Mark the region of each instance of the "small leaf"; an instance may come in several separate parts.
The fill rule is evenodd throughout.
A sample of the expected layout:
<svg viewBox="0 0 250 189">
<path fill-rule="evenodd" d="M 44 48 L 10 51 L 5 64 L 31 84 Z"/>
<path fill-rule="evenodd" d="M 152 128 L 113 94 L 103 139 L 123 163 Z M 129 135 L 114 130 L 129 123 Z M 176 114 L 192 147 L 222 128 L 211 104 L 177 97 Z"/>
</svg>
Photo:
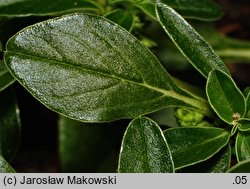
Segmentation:
<svg viewBox="0 0 250 189">
<path fill-rule="evenodd" d="M 228 132 L 224 130 L 219 128 L 207 127 L 184 127 L 182 128 L 171 128 L 164 131 L 164 135 L 168 144 L 169 144 L 175 167 L 175 169 L 179 169 L 185 167 L 204 161 L 210 158 L 219 151 L 228 143 L 230 136 Z"/>
<path fill-rule="evenodd" d="M 33 15 L 37 16 L 60 15 L 72 12 L 77 12 L 85 10 L 101 10 L 102 8 L 96 2 L 89 0 L 73 0 L 75 1 L 69 0 L 21 0 L 6 0 L 4 1 L 0 1 L 0 16 L 12 16 L 14 17 L 19 16 L 17 17 L 24 16 L 29 16 Z"/>
<path fill-rule="evenodd" d="M 220 6 L 219 6 L 210 0 L 161 0 L 162 3 L 166 4 L 172 8 L 184 17 L 190 18 L 207 21 L 211 21 L 216 20 L 222 17 L 222 13 L 223 14 L 221 9 Z"/>
<path fill-rule="evenodd" d="M 246 102 L 246 113 L 245 117 L 248 118 L 250 118 L 250 87 L 249 87 L 244 90 L 244 91 Z"/>
<path fill-rule="evenodd" d="M 250 173 L 250 159 L 243 161 L 237 164 L 231 168 L 228 172 L 231 173 Z"/>
<path fill-rule="evenodd" d="M 213 70 L 209 75 L 206 86 L 206 91 L 208 98 L 209 102 L 214 110 L 221 119 L 230 124 L 232 124 L 244 116 L 246 110 L 245 100 L 243 95 L 234 82 L 231 77 L 230 77 L 226 74 L 218 70 Z"/>
<path fill-rule="evenodd" d="M 178 87 L 153 54 L 126 30 L 102 17 L 84 14 L 72 14 L 39 23 L 23 30 L 10 39 L 7 44 L 7 49 L 4 55 L 5 62 L 11 72 L 24 87 L 34 96 L 48 107 L 57 112 L 71 118 L 83 121 L 98 122 L 109 121 L 124 118 L 132 118 L 158 110 L 167 106 L 186 106 L 198 109 L 206 114 L 211 114 L 210 108 L 206 100 L 196 99 Z"/>
<path fill-rule="evenodd" d="M 246 87 L 243 91 L 243 94 L 246 99 L 246 102 L 250 96 L 250 87 Z"/>
<path fill-rule="evenodd" d="M 250 133 L 248 132 L 240 132 L 237 134 L 235 148 L 236 152 L 236 156 L 239 163 L 240 162 L 250 158 Z"/>
<path fill-rule="evenodd" d="M 209 45 L 181 16 L 171 8 L 169 6 L 159 3 L 158 3 L 156 7 L 157 16 L 162 26 L 172 40 L 184 55 L 190 62 L 200 73 L 206 77 L 208 77 L 209 72 L 213 70 L 213 69 L 217 69 L 222 71 L 229 75 L 230 74 L 227 68 L 221 59 L 216 55 L 214 51 Z"/>
<path fill-rule="evenodd" d="M 133 120 L 129 125 L 124 135 L 119 160 L 119 165 L 118 172 L 139 173 L 170 173 L 174 170 L 172 158 L 169 149 L 162 132 L 158 125 L 154 122 L 148 118 L 144 117 L 140 117 Z"/>
<path fill-rule="evenodd" d="M 15 173 L 15 171 L 7 162 L 0 154 L 0 173 Z"/>
<path fill-rule="evenodd" d="M 130 31 L 132 30 L 134 21 L 134 16 L 132 12 L 120 9 L 117 9 L 111 12 L 107 15 L 106 14 L 106 18 L 107 18 L 112 21 L 118 24 L 127 30 Z"/>
<path fill-rule="evenodd" d="M 244 119 L 242 119 L 238 121 L 237 120 L 238 128 L 239 130 L 243 132 L 248 131 L 250 131 L 250 119 L 242 118 Z"/>
<path fill-rule="evenodd" d="M 11 89 L 7 89 L 0 93 L 0 154 L 9 162 L 13 160 L 16 154 L 19 147 L 20 141 L 20 124 L 19 111 L 15 97 L 14 93 Z"/>
<path fill-rule="evenodd" d="M 218 33 L 217 31 L 213 31 L 214 33 L 209 37 L 209 41 L 215 50 L 218 55 L 224 60 L 231 63 L 236 62 L 249 62 L 250 60 L 250 42 L 246 40 L 241 40 L 233 38 L 228 37 Z"/>
<path fill-rule="evenodd" d="M 0 62 L 0 92 L 9 86 L 13 83 L 14 83 L 15 79 L 14 78 L 10 73 L 6 67 L 3 61 L 1 59 Z"/>
<path fill-rule="evenodd" d="M 113 126 L 109 124 L 99 124 L 78 122 L 62 116 L 60 116 L 59 121 L 59 143 L 60 167 L 63 172 L 94 172 L 99 169 L 102 163 L 108 158 L 110 154 L 114 152 L 115 148 L 114 143 L 120 141 L 110 135 L 114 133 L 118 134 L 118 127 Z"/>
<path fill-rule="evenodd" d="M 217 153 L 212 157 L 207 160 L 202 162 L 179 170 L 178 172 L 185 173 L 223 173 L 227 172 L 230 167 L 231 157 L 231 148 L 229 143 L 228 145 L 224 147 Z"/>
</svg>

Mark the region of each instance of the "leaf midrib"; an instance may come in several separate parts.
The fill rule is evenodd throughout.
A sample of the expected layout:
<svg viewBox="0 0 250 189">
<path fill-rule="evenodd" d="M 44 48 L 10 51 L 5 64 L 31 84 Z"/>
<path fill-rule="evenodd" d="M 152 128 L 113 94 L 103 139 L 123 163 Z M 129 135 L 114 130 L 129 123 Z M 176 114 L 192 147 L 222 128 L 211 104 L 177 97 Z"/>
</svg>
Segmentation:
<svg viewBox="0 0 250 189">
<path fill-rule="evenodd" d="M 144 82 L 144 83 L 135 82 L 135 81 L 112 74 L 110 74 L 102 72 L 95 70 L 85 68 L 80 65 L 70 64 L 69 63 L 56 60 L 52 60 L 47 58 L 36 56 L 36 57 L 31 55 L 25 54 L 24 53 L 7 50 L 5 54 L 6 57 L 9 52 L 9 54 L 18 55 L 22 57 L 26 57 L 35 60 L 42 60 L 46 61 L 50 63 L 55 63 L 66 66 L 67 67 L 72 67 L 75 69 L 81 70 L 85 72 L 95 73 L 93 74 L 98 75 L 99 75 L 103 76 L 107 78 L 111 78 L 129 83 L 134 85 L 138 85 L 163 94 L 164 96 L 168 96 L 182 101 L 193 106 L 194 107 L 199 109 L 206 113 L 211 113 L 209 107 L 208 109 L 208 104 L 206 100 L 196 99 L 184 96 L 178 93 L 173 90 L 168 90 L 159 88 L 148 84 Z"/>
<path fill-rule="evenodd" d="M 144 118 L 141 118 L 140 121 L 140 132 L 142 137 L 143 143 L 144 144 L 143 147 L 144 154 L 143 152 L 144 160 L 147 161 L 143 163 L 145 163 L 146 171 L 146 172 L 150 172 L 151 171 L 150 166 L 148 154 L 148 144 L 146 140 L 145 129 L 144 127 L 147 127 L 143 124 L 143 120 L 142 119 Z"/>
<path fill-rule="evenodd" d="M 197 147 L 211 142 L 218 139 L 222 138 L 227 135 L 229 136 L 229 135 L 226 131 L 225 133 L 211 139 L 207 140 L 204 142 L 197 144 L 193 145 L 192 149 L 193 148 L 196 148 Z M 187 149 L 186 147 L 185 149 L 183 147 L 181 150 L 177 150 L 177 153 L 181 153 L 187 150 L 184 150 Z M 191 148 L 187 148 L 189 149 L 191 149 Z"/>
<path fill-rule="evenodd" d="M 201 159 L 197 161 L 193 162 L 189 162 L 184 165 L 178 166 L 178 167 L 176 166 L 175 168 L 176 170 L 192 165 L 196 163 L 203 162 L 210 158 L 210 156 L 211 158 L 213 154 L 215 154 L 220 151 L 221 148 L 218 149 L 213 153 L 209 156 L 203 159 Z M 224 136 L 229 134 L 226 133 L 222 135 L 221 135 L 209 140 L 206 140 L 208 141 L 201 144 L 205 144 L 217 139 L 221 137 L 225 137 Z M 185 151 L 183 150 L 181 150 L 177 153 Z M 194 145 L 196 147 L 200 145 Z M 227 144 L 226 142 L 226 144 L 221 147 L 223 147 Z"/>
</svg>

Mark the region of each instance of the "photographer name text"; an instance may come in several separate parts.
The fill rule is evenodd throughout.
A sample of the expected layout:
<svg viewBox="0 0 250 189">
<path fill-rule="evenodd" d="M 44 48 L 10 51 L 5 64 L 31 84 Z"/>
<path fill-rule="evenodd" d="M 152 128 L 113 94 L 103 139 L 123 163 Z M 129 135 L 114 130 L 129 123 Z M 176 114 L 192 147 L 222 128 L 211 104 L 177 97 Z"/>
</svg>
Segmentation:
<svg viewBox="0 0 250 189">
<path fill-rule="evenodd" d="M 71 185 L 115 185 L 117 184 L 117 180 L 116 176 L 98 177 L 75 176 L 57 177 L 50 176 L 44 177 L 34 177 L 22 176 L 17 179 L 16 177 L 7 179 L 5 185 L 8 185 L 13 183 L 13 179 L 14 179 L 16 184 L 27 185 L 66 185 L 64 184 Z"/>
</svg>

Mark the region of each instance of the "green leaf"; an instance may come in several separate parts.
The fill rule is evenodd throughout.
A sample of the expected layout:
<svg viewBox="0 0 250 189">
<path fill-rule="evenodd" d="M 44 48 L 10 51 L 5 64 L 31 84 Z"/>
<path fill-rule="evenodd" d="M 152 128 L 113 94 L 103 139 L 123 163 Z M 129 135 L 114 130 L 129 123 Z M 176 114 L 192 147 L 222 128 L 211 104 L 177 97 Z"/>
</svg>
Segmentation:
<svg viewBox="0 0 250 189">
<path fill-rule="evenodd" d="M 115 149 L 114 143 L 119 141 L 114 138 L 116 137 L 109 136 L 112 134 L 117 133 L 117 128 L 109 124 L 102 124 L 84 123 L 76 121 L 60 116 L 59 121 L 59 144 L 60 166 L 62 172 L 96 172 L 102 164 L 110 155 Z M 112 138 L 112 140 L 109 139 Z"/>
<path fill-rule="evenodd" d="M 206 23 L 202 23 L 200 22 L 196 23 L 192 22 L 192 25 L 198 32 L 208 43 L 225 63 L 241 63 L 243 62 L 247 64 L 250 62 L 250 42 L 231 38 L 217 32 L 213 25 L 209 25 Z M 160 52 L 158 52 L 158 56 L 162 62 L 166 65 L 166 67 L 172 70 L 181 70 L 189 68 L 188 62 L 184 56 L 181 56 L 179 50 L 171 43 L 167 40 L 164 41 L 165 44 L 161 44 Z M 158 44 L 159 46 L 159 40 Z"/>
<path fill-rule="evenodd" d="M 12 82 L 13 84 L 15 80 L 14 78 L 10 73 L 6 67 L 3 61 L 1 59 L 0 62 L 0 91 L 4 90 L 6 88 L 12 84 Z"/>
<path fill-rule="evenodd" d="M 155 9 L 155 4 L 150 2 L 142 2 L 135 5 L 143 11 L 143 12 L 149 16 L 154 19 L 157 19 Z"/>
<path fill-rule="evenodd" d="M 214 51 L 209 45 L 181 16 L 171 8 L 166 5 L 159 3 L 156 7 L 157 16 L 162 26 L 172 40 L 183 54 L 190 62 L 203 76 L 208 77 L 209 72 L 213 70 L 213 69 L 217 69 L 222 71 L 229 75 L 230 74 L 227 68 L 221 59 L 216 55 Z"/>
<path fill-rule="evenodd" d="M 250 173 L 250 159 L 243 161 L 237 164 L 231 168 L 228 172 L 231 173 Z"/>
<path fill-rule="evenodd" d="M 239 119 L 241 120 L 237 121 L 238 127 L 239 130 L 243 132 L 248 131 L 250 131 L 250 119 L 242 118 L 244 119 Z"/>
<path fill-rule="evenodd" d="M 119 165 L 118 170 L 119 172 L 136 173 L 170 173 L 174 171 L 173 163 L 171 155 L 168 146 L 161 130 L 159 126 L 154 122 L 148 118 L 144 117 L 140 117 L 133 120 L 129 125 L 124 135 L 119 160 Z"/>
<path fill-rule="evenodd" d="M 178 79 L 174 77 L 173 78 L 173 79 L 177 86 L 195 98 L 202 99 L 206 99 L 206 95 L 205 91 L 197 86 L 194 85 L 182 80 Z"/>
<path fill-rule="evenodd" d="M 213 24 L 201 23 L 200 22 L 195 24 L 195 27 L 200 34 L 212 47 L 215 51 L 222 59 L 223 60 L 230 63 L 239 63 L 243 62 L 248 63 L 250 59 L 250 42 L 246 40 L 242 40 L 230 37 L 225 35 L 226 34 L 219 33 L 215 26 Z"/>
<path fill-rule="evenodd" d="M 248 89 L 247 87 L 245 91 L 244 91 L 246 102 L 246 113 L 245 117 L 250 118 L 250 87 L 248 87 Z"/>
<path fill-rule="evenodd" d="M 246 99 L 247 102 L 250 96 L 250 87 L 246 87 L 243 91 L 243 94 Z"/>
<path fill-rule="evenodd" d="M 223 35 L 217 32 L 213 35 L 211 35 L 211 37 L 209 41 L 216 52 L 222 59 L 231 63 L 231 62 L 240 61 L 250 61 L 250 42 L 245 40 L 234 39 L 227 36 L 223 36 Z"/>
<path fill-rule="evenodd" d="M 15 16 L 13 17 L 27 16 L 36 15 L 34 16 L 60 15 L 72 12 L 77 12 L 85 10 L 101 10 L 102 8 L 96 2 L 89 0 L 73 0 L 75 1 L 69 0 L 22 0 L 4 0 L 0 1 L 0 16 Z"/>
<path fill-rule="evenodd" d="M 175 108 L 169 107 L 167 108 L 165 108 L 148 115 L 146 115 L 160 125 L 173 127 L 177 127 L 179 126 L 174 115 L 175 113 Z"/>
<path fill-rule="evenodd" d="M 207 21 L 211 21 L 216 20 L 222 17 L 223 13 L 220 7 L 221 6 L 219 6 L 210 0 L 161 0 L 162 3 L 166 4 L 172 8 L 184 17 L 190 18 Z"/>
<path fill-rule="evenodd" d="M 15 171 L 7 162 L 0 154 L 0 173 L 15 173 Z"/>
<path fill-rule="evenodd" d="M 185 173 L 223 173 L 227 172 L 230 167 L 231 157 L 231 148 L 229 143 L 228 145 L 224 147 L 217 153 L 212 157 L 207 160 L 200 163 L 195 164 L 191 166 L 186 167 L 182 169 L 178 170 L 178 172 Z"/>
<path fill-rule="evenodd" d="M 208 115 L 211 114 L 210 108 L 206 100 L 192 98 L 189 94 L 178 88 L 172 79 L 152 53 L 127 31 L 116 24 L 102 17 L 92 15 L 78 14 L 72 14 L 39 23 L 35 25 L 28 27 L 17 34 L 8 41 L 4 56 L 5 62 L 11 72 L 24 87 L 41 102 L 51 109 L 66 116 L 77 120 L 94 122 L 99 121 L 109 121 L 118 119 L 135 117 L 155 111 L 168 106 L 186 106 L 198 109 Z"/>
<path fill-rule="evenodd" d="M 243 95 L 234 82 L 233 79 L 226 74 L 218 70 L 213 70 L 209 75 L 206 86 L 206 91 L 208 98 L 209 102 L 214 110 L 221 119 L 230 124 L 235 124 L 233 123 L 241 118 L 245 116 L 246 107 L 245 100 Z"/>
<path fill-rule="evenodd" d="M 20 141 L 20 124 L 19 111 L 13 90 L 7 89 L 0 93 L 0 154 L 9 162 L 13 160 L 16 154 L 19 147 Z"/>
<path fill-rule="evenodd" d="M 235 148 L 236 152 L 236 156 L 239 163 L 240 162 L 250 158 L 250 133 L 248 132 L 238 132 L 236 139 Z"/>
<path fill-rule="evenodd" d="M 169 144 L 175 167 L 175 169 L 179 169 L 207 160 L 213 156 L 228 143 L 230 136 L 228 132 L 224 130 L 219 128 L 207 127 L 183 127 L 181 128 L 171 128 L 164 131 L 164 135 L 168 144 Z"/>
<path fill-rule="evenodd" d="M 111 12 L 107 15 L 106 14 L 106 18 L 107 18 L 112 21 L 118 24 L 129 31 L 131 31 L 133 27 L 134 21 L 134 16 L 132 12 L 120 9 L 117 9 Z"/>
</svg>

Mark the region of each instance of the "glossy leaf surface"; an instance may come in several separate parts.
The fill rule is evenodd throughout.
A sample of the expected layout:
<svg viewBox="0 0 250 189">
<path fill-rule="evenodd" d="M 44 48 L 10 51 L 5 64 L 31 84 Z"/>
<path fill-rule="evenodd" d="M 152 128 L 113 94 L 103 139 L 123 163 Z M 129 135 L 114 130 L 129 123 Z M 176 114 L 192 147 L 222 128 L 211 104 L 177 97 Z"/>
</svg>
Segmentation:
<svg viewBox="0 0 250 189">
<path fill-rule="evenodd" d="M 119 160 L 119 164 L 118 171 L 125 173 L 125 172 L 130 173 L 170 173 L 174 171 L 173 163 L 169 148 L 166 142 L 162 132 L 159 126 L 154 122 L 148 118 L 144 117 L 140 117 L 133 120 L 129 125 L 124 135 Z"/>
<path fill-rule="evenodd" d="M 55 111 L 74 119 L 85 121 L 107 121 L 130 117 L 134 117 L 152 112 L 167 106 L 187 106 L 200 109 L 201 112 L 209 113 L 210 109 L 206 101 L 193 98 L 185 92 L 177 87 L 169 75 L 163 68 L 154 55 L 126 30 L 102 17 L 92 15 L 78 14 L 72 14 L 33 25 L 23 30 L 10 39 L 7 44 L 7 51 L 4 56 L 6 64 L 17 79 L 30 93 L 48 107 Z"/>
<path fill-rule="evenodd" d="M 235 147 L 237 159 L 239 163 L 240 162 L 250 158 L 250 133 L 248 132 L 240 132 L 237 134 Z"/>
<path fill-rule="evenodd" d="M 197 19 L 202 20 L 207 20 L 207 21 L 219 19 L 222 15 L 222 11 L 220 7 L 216 4 L 210 0 L 161 0 L 162 3 L 166 4 L 175 10 L 184 17 Z"/>
<path fill-rule="evenodd" d="M 243 62 L 247 64 L 250 62 L 250 42 L 246 40 L 241 40 L 229 37 L 222 34 L 218 33 L 215 28 L 210 25 L 206 24 L 207 23 L 201 24 L 200 22 L 193 25 L 198 32 L 208 43 L 225 63 L 233 63 L 235 64 Z M 175 45 L 169 42 L 163 45 L 166 47 L 157 53 L 159 53 L 159 57 L 165 65 L 166 63 L 169 68 L 171 66 L 172 69 L 183 69 L 187 68 L 188 64 L 187 60 L 184 56 L 180 56 L 180 52 L 179 51 L 175 46 Z"/>
<path fill-rule="evenodd" d="M 39 16 L 52 15 L 66 14 L 65 13 L 81 11 L 86 10 L 100 10 L 101 8 L 96 2 L 88 0 L 73 0 L 75 1 L 69 0 L 4 0 L 0 1 L 0 16 L 28 16 L 35 15 Z"/>
<path fill-rule="evenodd" d="M 168 6 L 163 4 L 159 3 L 156 7 L 157 16 L 162 26 L 169 36 L 179 49 L 190 62 L 200 73 L 206 77 L 208 77 L 209 72 L 213 70 L 213 69 L 217 69 L 222 71 L 230 75 L 229 71 L 221 59 L 216 55 L 214 51 L 206 41 L 193 29 L 191 25 L 184 20 L 178 13 Z"/>
<path fill-rule="evenodd" d="M 231 77 L 230 77 L 224 73 L 218 70 L 213 70 L 209 75 L 206 86 L 206 90 L 208 99 L 212 107 L 219 117 L 226 122 L 232 125 L 234 121 L 238 120 L 244 116 L 246 109 L 245 100 L 243 95 L 234 82 Z"/>
<path fill-rule="evenodd" d="M 230 134 L 224 130 L 219 128 L 207 127 L 184 127 L 182 128 L 174 128 L 168 129 L 164 131 L 164 135 L 170 148 L 174 163 L 176 169 L 178 169 L 192 165 L 206 160 L 210 158 L 219 151 L 227 144 L 229 140 Z"/>
<path fill-rule="evenodd" d="M 13 90 L 7 89 L 0 93 L 0 153 L 8 162 L 12 161 L 16 154 L 20 143 L 20 124 L 19 111 Z"/>
<path fill-rule="evenodd" d="M 3 61 L 1 59 L 0 62 L 0 91 L 4 90 L 6 88 L 12 84 L 12 82 L 13 84 L 15 80 L 14 78 L 10 73 L 6 67 Z"/>
<path fill-rule="evenodd" d="M 250 173 L 250 159 L 243 161 L 237 164 L 231 168 L 228 172 L 231 173 Z"/>
<path fill-rule="evenodd" d="M 15 171 L 8 163 L 0 154 L 0 173 L 15 173 Z"/>
<path fill-rule="evenodd" d="M 230 167 L 231 159 L 231 148 L 229 144 L 223 148 L 217 153 L 212 157 L 205 161 L 189 166 L 182 169 L 178 170 L 178 172 L 185 173 L 223 173 L 227 172 Z"/>
</svg>

